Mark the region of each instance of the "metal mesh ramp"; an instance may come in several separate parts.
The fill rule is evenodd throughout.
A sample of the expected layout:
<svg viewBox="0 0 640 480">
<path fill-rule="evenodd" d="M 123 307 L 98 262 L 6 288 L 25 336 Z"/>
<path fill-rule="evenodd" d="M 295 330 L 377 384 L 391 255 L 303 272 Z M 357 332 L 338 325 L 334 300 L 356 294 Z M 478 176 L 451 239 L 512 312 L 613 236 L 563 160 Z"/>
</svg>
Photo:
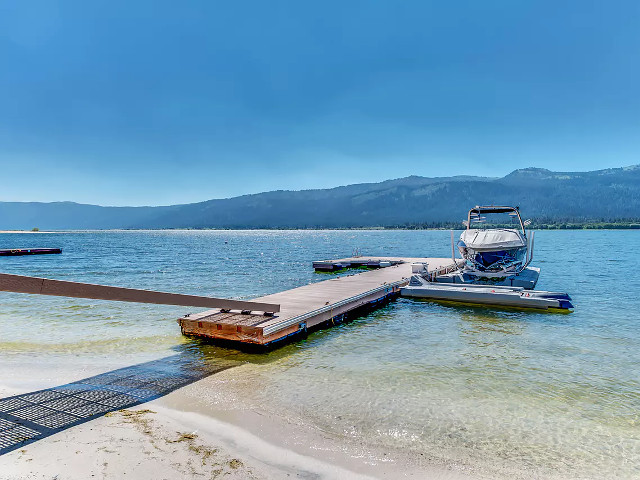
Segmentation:
<svg viewBox="0 0 640 480">
<path fill-rule="evenodd" d="M 179 354 L 165 358 L 124 368 L 48 389 L 0 399 L 0 455 L 6 453 L 70 427 L 83 423 L 111 411 L 127 408 L 149 401 L 167 394 L 174 390 L 232 366 L 230 363 L 211 364 L 198 357 L 185 354 Z"/>
</svg>

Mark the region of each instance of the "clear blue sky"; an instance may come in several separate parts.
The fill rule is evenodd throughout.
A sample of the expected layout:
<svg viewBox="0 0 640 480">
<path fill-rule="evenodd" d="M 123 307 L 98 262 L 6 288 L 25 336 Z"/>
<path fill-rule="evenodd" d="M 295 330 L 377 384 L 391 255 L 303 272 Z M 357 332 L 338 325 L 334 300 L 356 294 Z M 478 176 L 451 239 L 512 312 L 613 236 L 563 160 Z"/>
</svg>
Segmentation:
<svg viewBox="0 0 640 480">
<path fill-rule="evenodd" d="M 441 176 L 460 174 L 500 176 L 520 167 L 535 166 L 564 171 L 587 170 L 640 163 L 640 5 L 639 1 L 406 1 L 167 1 L 0 1 L 0 200 L 29 201 L 67 200 L 108 205 L 150 205 L 182 203 L 276 189 L 319 188 L 414 175 Z"/>
</svg>

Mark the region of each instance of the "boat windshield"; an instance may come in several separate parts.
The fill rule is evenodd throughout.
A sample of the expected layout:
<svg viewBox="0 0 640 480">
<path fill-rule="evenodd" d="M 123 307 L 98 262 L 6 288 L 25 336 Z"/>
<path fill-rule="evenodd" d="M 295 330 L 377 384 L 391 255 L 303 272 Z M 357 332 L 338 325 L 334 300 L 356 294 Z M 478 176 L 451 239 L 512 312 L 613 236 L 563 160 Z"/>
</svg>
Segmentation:
<svg viewBox="0 0 640 480">
<path fill-rule="evenodd" d="M 518 215 L 515 211 L 511 212 L 478 212 L 471 210 L 469 217 L 469 229 L 487 229 L 504 228 L 521 230 L 522 226 Z"/>
</svg>

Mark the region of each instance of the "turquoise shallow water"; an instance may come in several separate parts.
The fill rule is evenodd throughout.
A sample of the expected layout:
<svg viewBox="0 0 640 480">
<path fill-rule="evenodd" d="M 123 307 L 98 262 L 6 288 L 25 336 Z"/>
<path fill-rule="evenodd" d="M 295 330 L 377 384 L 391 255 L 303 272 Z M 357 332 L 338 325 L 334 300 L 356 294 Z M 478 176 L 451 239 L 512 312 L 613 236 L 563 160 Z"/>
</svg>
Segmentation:
<svg viewBox="0 0 640 480">
<path fill-rule="evenodd" d="M 79 368 L 111 357 L 130 364 L 194 348 L 205 356 L 230 358 L 258 365 L 247 373 L 247 382 L 258 385 L 245 400 L 248 404 L 277 403 L 329 433 L 347 439 L 362 439 L 382 447 L 428 454 L 439 461 L 484 464 L 493 472 L 523 472 L 581 478 L 632 478 L 640 476 L 640 290 L 639 263 L 640 231 L 537 231 L 534 265 L 543 268 L 538 288 L 570 292 L 577 309 L 569 315 L 448 306 L 402 299 L 355 322 L 310 335 L 308 339 L 261 357 L 201 345 L 181 337 L 174 319 L 186 312 L 184 308 L 0 294 L 0 354 L 4 365 L 16 369 L 22 358 L 45 365 L 72 360 Z M 369 255 L 450 256 L 449 231 L 165 231 L 161 232 L 97 232 L 26 235 L 0 234 L 0 248 L 35 247 L 63 247 L 63 255 L 0 258 L 0 272 L 13 273 L 197 294 L 249 298 L 329 278 L 313 272 L 311 260 L 350 256 L 355 248 Z"/>
</svg>

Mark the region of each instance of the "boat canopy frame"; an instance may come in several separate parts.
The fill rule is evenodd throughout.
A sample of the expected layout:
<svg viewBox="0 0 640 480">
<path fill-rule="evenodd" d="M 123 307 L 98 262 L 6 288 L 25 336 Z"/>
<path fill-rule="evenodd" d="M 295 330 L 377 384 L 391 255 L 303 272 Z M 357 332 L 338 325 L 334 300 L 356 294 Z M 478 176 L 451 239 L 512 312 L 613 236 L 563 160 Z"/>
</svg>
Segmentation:
<svg viewBox="0 0 640 480">
<path fill-rule="evenodd" d="M 483 214 L 498 213 L 506 213 L 517 216 L 520 226 L 522 233 L 526 239 L 526 232 L 525 225 L 520 215 L 519 206 L 514 207 L 508 206 L 476 206 L 469 210 L 467 222 L 466 221 L 467 230 L 471 229 L 472 220 L 472 216 L 478 217 Z"/>
</svg>

